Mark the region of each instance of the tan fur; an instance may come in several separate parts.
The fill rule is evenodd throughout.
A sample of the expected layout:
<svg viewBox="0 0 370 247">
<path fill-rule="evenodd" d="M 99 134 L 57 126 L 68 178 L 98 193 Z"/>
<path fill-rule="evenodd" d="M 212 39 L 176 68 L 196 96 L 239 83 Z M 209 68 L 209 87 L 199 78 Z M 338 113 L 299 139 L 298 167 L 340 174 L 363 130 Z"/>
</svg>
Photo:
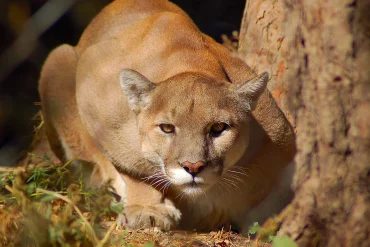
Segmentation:
<svg viewBox="0 0 370 247">
<path fill-rule="evenodd" d="M 85 30 L 77 46 L 62 45 L 51 53 L 42 70 L 39 88 L 47 134 L 53 151 L 63 160 L 73 159 L 84 160 L 90 175 L 89 179 L 91 186 L 98 186 L 111 178 L 116 192 L 123 198 L 125 206 L 124 216 L 120 217 L 121 222 L 132 228 L 155 226 L 165 230 L 177 227 L 188 229 L 208 230 L 231 221 L 243 228 L 255 218 L 247 213 L 253 208 L 254 215 L 258 214 L 258 205 L 264 200 L 259 219 L 278 210 L 268 199 L 273 187 L 283 183 L 279 180 L 283 168 L 291 161 L 295 151 L 293 130 L 265 87 L 266 75 L 256 76 L 245 63 L 234 57 L 223 47 L 199 31 L 187 15 L 175 5 L 164 0 L 116 0 L 106 7 Z M 200 161 L 208 164 L 193 180 L 197 185 L 191 185 L 187 182 L 191 176 L 180 166 L 184 162 L 196 163 Z M 230 122 L 230 127 L 219 136 L 210 136 L 209 131 L 212 125 L 219 122 Z M 163 122 L 174 124 L 177 131 L 173 134 L 164 134 L 158 126 Z M 76 162 L 75 168 L 80 169 L 83 165 Z M 251 116 L 248 109 L 256 107 Z M 290 190 L 281 190 L 282 196 Z"/>
</svg>

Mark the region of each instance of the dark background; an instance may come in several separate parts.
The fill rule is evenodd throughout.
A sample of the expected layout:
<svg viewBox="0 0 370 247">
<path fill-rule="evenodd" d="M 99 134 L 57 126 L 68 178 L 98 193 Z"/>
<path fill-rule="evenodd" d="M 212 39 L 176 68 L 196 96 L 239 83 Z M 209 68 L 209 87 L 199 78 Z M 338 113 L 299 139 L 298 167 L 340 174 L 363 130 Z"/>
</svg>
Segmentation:
<svg viewBox="0 0 370 247">
<path fill-rule="evenodd" d="M 41 109 L 35 102 L 39 101 L 37 89 L 37 84 L 41 67 L 49 52 L 60 44 L 67 43 L 73 45 L 77 44 L 79 37 L 92 18 L 106 5 L 112 1 L 106 0 L 0 0 L 0 166 L 6 166 L 14 164 L 20 152 L 28 147 L 32 139 L 33 131 L 38 122 L 31 119 Z M 221 43 L 220 35 L 225 34 L 230 35 L 232 31 L 239 30 L 246 0 L 172 0 L 189 14 L 201 30 Z M 59 10 L 61 17 L 56 14 Z"/>
</svg>

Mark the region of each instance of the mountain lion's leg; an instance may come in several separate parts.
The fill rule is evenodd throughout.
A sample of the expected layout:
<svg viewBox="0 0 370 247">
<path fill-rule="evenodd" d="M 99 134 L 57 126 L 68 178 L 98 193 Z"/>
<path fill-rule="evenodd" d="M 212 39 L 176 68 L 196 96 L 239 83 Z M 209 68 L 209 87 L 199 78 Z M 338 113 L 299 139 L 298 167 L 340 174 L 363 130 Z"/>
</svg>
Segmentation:
<svg viewBox="0 0 370 247">
<path fill-rule="evenodd" d="M 60 160 L 64 161 L 69 158 L 66 157 L 71 155 L 71 150 L 66 150 L 63 146 L 69 140 L 65 140 L 61 135 L 70 131 L 70 136 L 73 136 L 73 129 L 72 127 L 76 117 L 75 115 L 74 108 L 71 104 L 74 100 L 75 74 L 77 62 L 77 57 L 72 47 L 68 45 L 62 45 L 54 50 L 49 55 L 42 69 L 39 84 L 39 92 L 41 100 L 42 109 L 42 113 L 44 121 L 44 125 L 49 141 L 51 148 Z"/>
<path fill-rule="evenodd" d="M 119 216 L 118 221 L 119 226 L 120 224 L 132 229 L 155 227 L 161 230 L 165 230 L 166 231 L 177 227 L 180 220 L 181 215 L 180 211 L 176 208 L 170 200 L 165 198 L 162 193 L 155 188 L 146 183 L 142 180 L 136 179 L 128 175 L 122 174 L 127 186 L 127 205 L 125 205 L 123 214 Z"/>
<path fill-rule="evenodd" d="M 244 236 L 248 235 L 249 228 L 254 222 L 258 222 L 262 225 L 267 219 L 279 214 L 284 208 L 293 198 L 293 191 L 291 187 L 294 170 L 294 164 L 292 161 L 288 166 L 283 169 L 280 173 L 276 183 L 273 189 L 263 201 L 259 203 L 259 205 L 253 208 L 248 212 L 248 216 L 244 220 L 241 226 L 241 232 Z"/>
<path fill-rule="evenodd" d="M 240 187 L 242 191 L 249 195 L 239 199 L 239 202 L 251 206 L 244 217 L 234 217 L 233 221 L 237 223 L 242 228 L 241 231 L 244 235 L 248 234 L 249 227 L 255 222 L 262 224 L 266 219 L 280 213 L 283 208 L 293 199 L 293 192 L 291 187 L 294 170 L 294 165 L 291 161 L 286 167 L 282 168 L 275 164 L 282 164 L 287 163 L 286 158 L 281 155 L 281 152 L 275 144 L 270 141 L 254 155 L 253 159 L 245 167 L 248 177 L 247 184 L 251 186 Z M 261 197 L 261 195 L 266 195 L 265 197 Z"/>
<path fill-rule="evenodd" d="M 73 47 L 68 45 L 62 45 L 54 50 L 47 59 L 42 70 L 39 85 L 39 91 L 42 104 L 42 111 L 45 129 L 52 149 L 59 159 L 63 162 L 73 159 L 84 160 L 81 162 L 74 162 L 71 165 L 73 170 L 86 173 L 87 184 L 94 187 L 99 186 L 111 179 L 113 186 L 121 197 L 125 197 L 126 186 L 121 177 L 109 160 L 97 148 L 85 128 L 79 116 L 77 106 L 75 95 L 75 79 L 78 57 Z"/>
</svg>

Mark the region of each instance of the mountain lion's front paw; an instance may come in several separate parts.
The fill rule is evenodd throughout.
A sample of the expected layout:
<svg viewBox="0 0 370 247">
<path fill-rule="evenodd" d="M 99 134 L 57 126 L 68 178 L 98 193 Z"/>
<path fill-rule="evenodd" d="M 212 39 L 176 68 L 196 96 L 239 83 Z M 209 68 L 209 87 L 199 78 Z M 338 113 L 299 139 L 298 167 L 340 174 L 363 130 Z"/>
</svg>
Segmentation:
<svg viewBox="0 0 370 247">
<path fill-rule="evenodd" d="M 151 206 L 131 205 L 125 207 L 122 214 L 118 216 L 117 223 L 120 226 L 124 226 L 130 229 L 147 228 L 155 227 L 156 228 L 163 231 L 167 231 L 174 228 L 178 225 L 181 215 L 180 211 L 171 205 L 165 204 L 158 204 Z"/>
</svg>

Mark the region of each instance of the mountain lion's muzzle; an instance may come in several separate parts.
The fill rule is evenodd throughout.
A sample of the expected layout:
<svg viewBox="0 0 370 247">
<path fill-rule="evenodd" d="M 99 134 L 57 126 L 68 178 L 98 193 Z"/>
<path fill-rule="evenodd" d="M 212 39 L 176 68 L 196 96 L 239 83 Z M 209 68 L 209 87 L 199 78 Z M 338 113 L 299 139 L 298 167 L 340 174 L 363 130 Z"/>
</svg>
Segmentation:
<svg viewBox="0 0 370 247">
<path fill-rule="evenodd" d="M 184 170 L 194 177 L 204 169 L 207 165 L 208 164 L 202 161 L 199 161 L 195 163 L 191 163 L 191 162 L 186 161 L 180 164 L 180 166 L 184 168 Z"/>
</svg>

